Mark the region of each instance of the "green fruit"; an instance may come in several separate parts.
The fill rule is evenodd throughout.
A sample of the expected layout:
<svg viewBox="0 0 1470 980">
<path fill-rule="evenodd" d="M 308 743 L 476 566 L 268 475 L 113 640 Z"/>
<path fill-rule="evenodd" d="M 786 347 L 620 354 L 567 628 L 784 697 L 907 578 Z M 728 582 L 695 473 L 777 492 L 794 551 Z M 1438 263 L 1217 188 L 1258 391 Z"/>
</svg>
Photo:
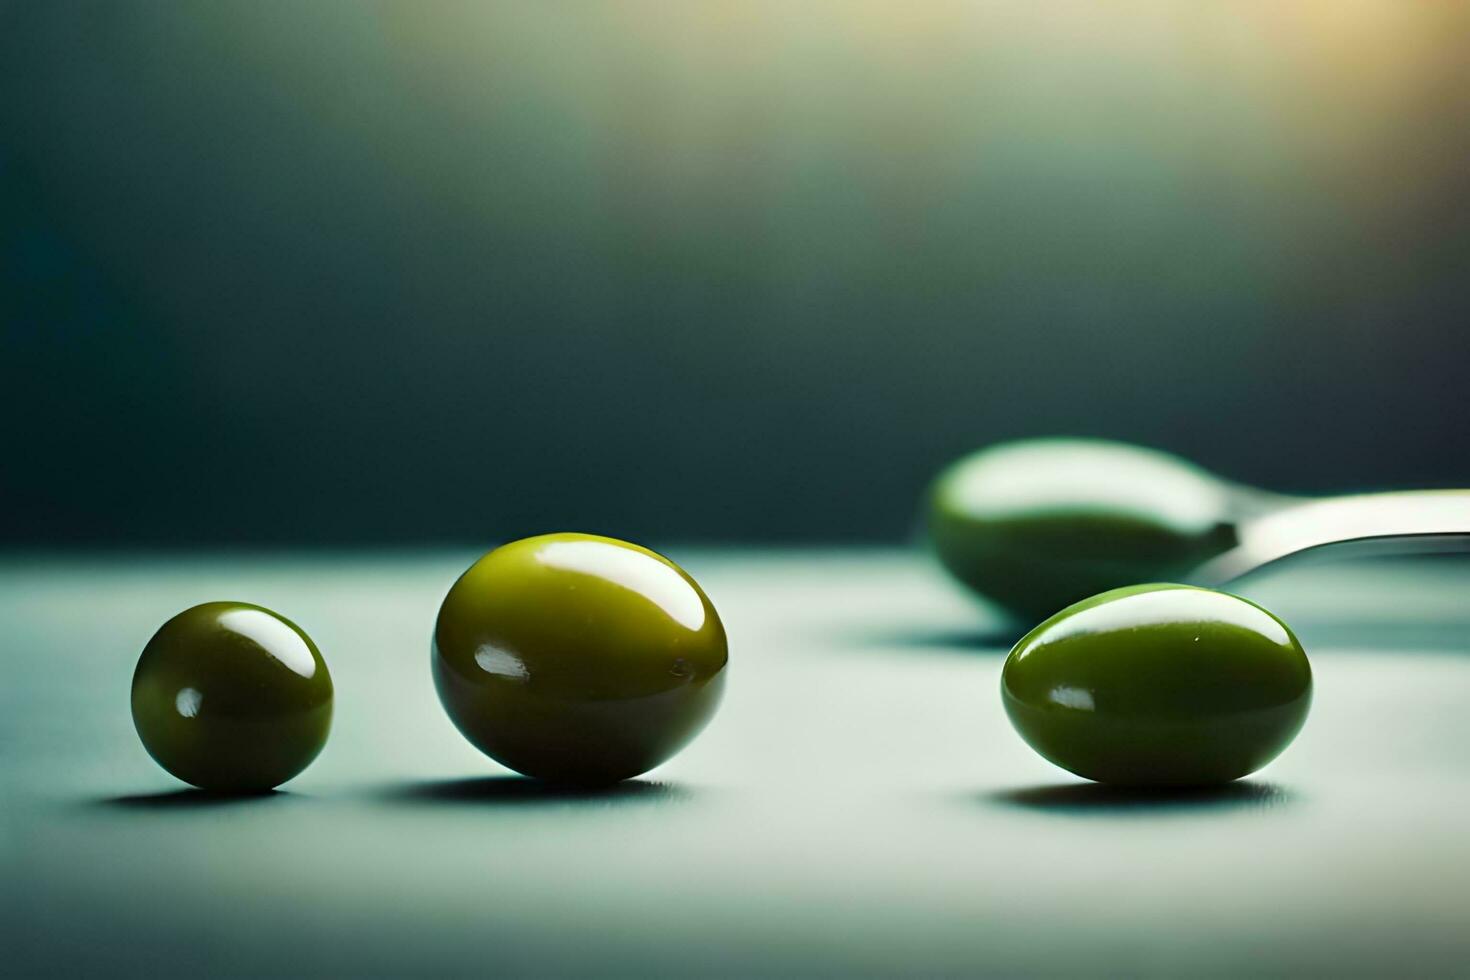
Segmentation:
<svg viewBox="0 0 1470 980">
<path fill-rule="evenodd" d="M 697 584 L 672 562 L 644 548 L 615 539 L 583 534 L 563 533 L 528 538 L 505 545 L 480 558 L 453 586 L 441 606 L 433 638 L 432 669 L 439 696 L 452 721 L 471 743 L 498 762 L 525 775 L 560 782 L 602 785 L 639 775 L 671 757 L 703 728 L 719 704 L 727 658 L 726 634 L 717 613 Z"/>
<path fill-rule="evenodd" d="M 1106 589 L 1136 583 L 1176 578 L 1235 544 L 1231 488 L 1207 472 L 1171 455 L 1124 444 L 1092 440 L 1041 439 L 1001 445 L 966 456 L 943 471 L 931 490 L 928 522 L 932 543 L 941 562 L 954 577 L 1025 623 L 1033 623 L 1069 604 Z"/>
<path fill-rule="evenodd" d="M 1184 786 L 1218 784 L 1243 777 L 1267 764 L 1290 743 L 1306 719 L 1312 692 L 1311 668 L 1300 644 L 1283 622 L 1255 604 L 1228 594 L 1188 586 L 1151 584 L 1115 589 L 1066 608 L 1031 631 L 1010 652 L 1002 672 L 1002 700 L 1013 725 L 1029 745 L 1049 761 L 1084 778 L 1117 785 Z"/>
<path fill-rule="evenodd" d="M 333 708 L 333 685 L 323 658 L 311 639 L 295 624 L 268 609 L 240 602 L 211 602 L 192 607 L 167 621 L 148 642 L 136 667 L 131 690 L 131 708 L 135 727 L 147 751 L 163 768 L 181 780 L 204 789 L 223 792 L 259 792 L 273 788 L 300 773 L 322 750 L 329 732 Z"/>
</svg>

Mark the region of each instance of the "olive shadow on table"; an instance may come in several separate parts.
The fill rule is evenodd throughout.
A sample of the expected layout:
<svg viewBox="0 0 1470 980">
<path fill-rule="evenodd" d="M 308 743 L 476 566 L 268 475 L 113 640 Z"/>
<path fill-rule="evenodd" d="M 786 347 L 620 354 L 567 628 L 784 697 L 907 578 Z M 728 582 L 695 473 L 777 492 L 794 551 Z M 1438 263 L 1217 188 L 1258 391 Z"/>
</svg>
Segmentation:
<svg viewBox="0 0 1470 980">
<path fill-rule="evenodd" d="M 115 808 L 147 810 L 152 809 L 203 809 L 276 803 L 293 798 L 293 794 L 280 790 L 246 793 L 222 793 L 193 788 L 185 788 L 149 794 L 136 794 L 107 797 L 92 801 L 92 805 Z"/>
<path fill-rule="evenodd" d="M 1296 798 L 1293 792 L 1274 783 L 1241 780 L 1217 786 L 1166 788 L 1123 787 L 1093 783 L 1069 783 L 984 792 L 969 798 L 988 806 L 1001 806 L 1073 816 L 1094 817 L 1141 813 L 1163 815 L 1232 810 L 1269 810 L 1289 804 Z"/>
<path fill-rule="evenodd" d="M 666 803 L 688 798 L 688 788 L 655 781 L 628 780 L 607 786 L 592 787 L 550 783 L 521 776 L 496 775 L 489 776 L 419 782 L 390 786 L 376 792 L 374 796 L 381 801 L 404 804 L 470 805 L 489 807 L 580 806 L 620 806 L 635 803 Z"/>
<path fill-rule="evenodd" d="M 902 649 L 945 652 L 963 655 L 1005 655 L 1026 632 L 1026 628 L 980 625 L 972 628 L 937 629 L 913 628 L 871 629 L 850 634 L 847 641 L 866 648 Z"/>
</svg>

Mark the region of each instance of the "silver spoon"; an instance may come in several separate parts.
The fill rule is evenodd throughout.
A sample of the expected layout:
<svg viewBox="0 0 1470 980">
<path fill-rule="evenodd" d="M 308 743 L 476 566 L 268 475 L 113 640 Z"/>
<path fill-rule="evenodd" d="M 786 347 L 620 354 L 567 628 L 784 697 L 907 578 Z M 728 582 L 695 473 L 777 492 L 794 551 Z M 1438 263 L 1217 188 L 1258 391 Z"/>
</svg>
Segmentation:
<svg viewBox="0 0 1470 980">
<path fill-rule="evenodd" d="M 1035 622 L 1078 600 L 1114 587 L 1153 581 L 1185 582 L 1220 587 L 1292 558 L 1369 552 L 1410 553 L 1433 550 L 1470 550 L 1470 490 L 1420 490 L 1320 498 L 1284 496 L 1227 481 L 1176 456 L 1131 445 L 1098 440 L 1044 439 L 1002 444 L 965 457 L 946 469 L 932 487 L 929 509 L 930 536 L 940 560 L 955 577 L 1020 620 Z"/>
<path fill-rule="evenodd" d="M 1309 558 L 1354 556 L 1376 554 L 1407 554 L 1470 550 L 1470 490 L 1419 490 L 1364 494 L 1293 502 L 1242 520 L 1236 525 L 1237 545 L 1194 569 L 1188 578 L 1192 583 L 1215 587 L 1227 585 L 1284 562 Z"/>
</svg>

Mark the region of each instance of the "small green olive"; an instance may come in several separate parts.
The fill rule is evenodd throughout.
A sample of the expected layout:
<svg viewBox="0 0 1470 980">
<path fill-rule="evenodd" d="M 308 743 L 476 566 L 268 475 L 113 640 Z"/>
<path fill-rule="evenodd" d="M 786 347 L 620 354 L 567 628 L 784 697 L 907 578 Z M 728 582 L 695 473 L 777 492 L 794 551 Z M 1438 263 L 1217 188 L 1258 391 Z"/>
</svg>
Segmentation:
<svg viewBox="0 0 1470 980">
<path fill-rule="evenodd" d="M 1235 544 L 1232 488 L 1211 474 L 1169 454 L 1120 443 L 1075 439 L 1039 439 L 999 445 L 964 457 L 941 473 L 930 492 L 928 524 L 933 546 L 943 566 L 961 582 L 1029 625 L 1088 595 L 1124 585 L 1186 577 L 1184 573 Z"/>
<path fill-rule="evenodd" d="M 675 564 L 649 550 L 623 541 L 586 534 L 560 533 L 528 538 L 505 545 L 480 558 L 450 589 L 437 617 L 431 661 L 437 690 L 449 717 L 471 743 L 501 764 L 529 776 L 559 782 L 603 785 L 639 775 L 671 757 L 703 728 L 719 703 L 727 658 L 727 637 L 716 611 L 698 585 Z"/>
<path fill-rule="evenodd" d="M 187 609 L 166 622 L 145 646 L 136 668 L 131 689 L 131 708 L 135 727 L 146 750 L 167 772 L 195 786 L 218 792 L 259 792 L 273 788 L 302 772 L 322 750 L 329 732 L 333 708 L 333 686 L 325 662 L 312 640 L 294 623 L 265 608 L 241 602 L 210 602 Z"/>
<path fill-rule="evenodd" d="M 1031 631 L 1011 650 L 1002 671 L 1001 698 L 1013 725 L 1027 743 L 1049 761 L 1084 778 L 1114 784 L 1156 786 L 1210 785 L 1234 780 L 1260 769 L 1286 748 L 1304 723 L 1311 702 L 1312 671 L 1300 643 L 1285 624 L 1259 606 L 1233 595 L 1182 585 L 1152 584 L 1115 589 L 1066 608 Z"/>
</svg>

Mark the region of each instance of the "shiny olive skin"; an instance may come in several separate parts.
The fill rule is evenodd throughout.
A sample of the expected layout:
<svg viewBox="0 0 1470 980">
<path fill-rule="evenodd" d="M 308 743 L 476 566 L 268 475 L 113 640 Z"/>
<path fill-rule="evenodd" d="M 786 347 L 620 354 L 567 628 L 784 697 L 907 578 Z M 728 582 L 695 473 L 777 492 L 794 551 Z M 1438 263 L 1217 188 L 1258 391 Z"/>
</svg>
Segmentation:
<svg viewBox="0 0 1470 980">
<path fill-rule="evenodd" d="M 1003 668 L 1001 690 L 1005 710 L 1022 738 L 1047 760 L 1078 775 L 1104 783 L 1139 786 L 1204 786 L 1236 780 L 1265 766 L 1291 742 L 1305 721 L 1311 701 L 1312 673 L 1303 648 L 1286 625 L 1259 606 L 1229 594 L 1189 586 L 1154 584 L 1118 588 L 1075 604 L 1037 626 L 1012 649 Z"/>
<path fill-rule="evenodd" d="M 1236 543 L 1232 511 L 1237 499 L 1234 488 L 1198 467 L 1168 454 L 1121 443 L 1080 439 L 1036 439 L 1003 444 L 966 456 L 942 472 L 929 492 L 929 538 L 942 565 L 959 581 L 1008 612 L 1017 621 L 1030 625 L 1070 604 L 1107 589 L 1138 583 L 1178 578 Z"/>
<path fill-rule="evenodd" d="M 241 602 L 209 602 L 187 609 L 166 622 L 146 645 L 136 666 L 131 689 L 131 708 L 135 727 L 146 750 L 167 772 L 196 787 L 217 792 L 264 792 L 299 774 L 315 759 L 327 741 L 333 710 L 333 685 L 324 660 L 312 640 L 294 623 L 263 607 Z"/>
<path fill-rule="evenodd" d="M 722 693 L 727 655 L 726 632 L 712 604 L 691 577 L 661 555 L 624 541 L 586 534 L 556 533 L 519 540 L 489 552 L 464 573 L 446 595 L 436 622 L 431 659 L 436 688 L 449 717 L 470 742 L 499 763 L 530 777 L 571 784 L 609 784 L 641 774 L 670 758 L 702 729 L 714 713 Z"/>
</svg>

